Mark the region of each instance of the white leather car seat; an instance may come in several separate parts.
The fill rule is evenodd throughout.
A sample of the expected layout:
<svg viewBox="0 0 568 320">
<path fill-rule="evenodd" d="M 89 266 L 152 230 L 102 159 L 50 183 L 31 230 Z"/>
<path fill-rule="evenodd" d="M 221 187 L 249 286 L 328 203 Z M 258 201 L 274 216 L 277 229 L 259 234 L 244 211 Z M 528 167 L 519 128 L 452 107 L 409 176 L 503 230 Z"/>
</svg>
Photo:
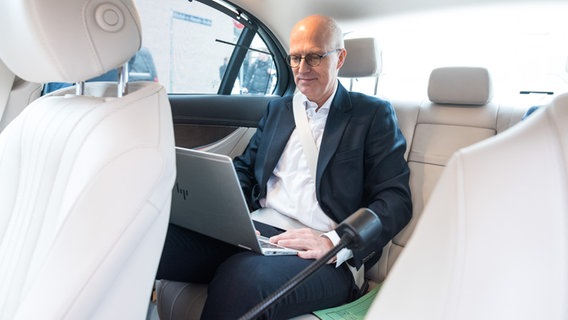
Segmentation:
<svg viewBox="0 0 568 320">
<path fill-rule="evenodd" d="M 38 98 L 41 94 L 43 86 L 42 84 L 29 82 L 15 76 L 13 72 L 0 60 L 0 132 L 32 101 Z"/>
<path fill-rule="evenodd" d="M 397 261 L 366 318 L 387 320 L 400 319 L 516 319 L 542 319 L 553 320 L 568 319 L 568 173 L 568 93 L 556 98 L 551 105 L 536 112 L 520 124 L 494 137 L 459 151 L 452 157 L 437 185 L 407 246 Z"/>
<path fill-rule="evenodd" d="M 122 96 L 114 83 L 99 83 L 95 86 L 85 85 L 84 95 L 78 95 L 72 90 L 60 95 L 46 95 L 34 101 L 0 133 L 0 319 L 144 319 L 168 224 L 172 188 L 175 177 L 175 152 L 171 112 L 165 89 L 156 82 L 139 82 L 128 86 L 128 93 Z M 0 46 L 0 58 L 18 77 L 31 82 L 77 82 L 97 76 L 122 65 L 134 55 L 141 45 L 141 27 L 134 3 L 128 0 L 89 1 L 85 0 L 5 0 L 0 3 L 0 30 L 5 30 Z"/>
</svg>

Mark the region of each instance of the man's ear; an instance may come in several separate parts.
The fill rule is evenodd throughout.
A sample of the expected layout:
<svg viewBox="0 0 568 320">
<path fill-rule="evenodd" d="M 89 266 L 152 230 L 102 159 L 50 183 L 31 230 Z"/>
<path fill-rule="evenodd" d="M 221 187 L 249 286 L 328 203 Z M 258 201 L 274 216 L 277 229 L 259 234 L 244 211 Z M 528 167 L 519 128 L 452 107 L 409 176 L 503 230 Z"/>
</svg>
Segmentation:
<svg viewBox="0 0 568 320">
<path fill-rule="evenodd" d="M 343 65 L 345 61 L 345 59 L 347 55 L 347 53 L 345 49 L 341 49 L 340 53 L 339 54 L 337 66 L 337 70 L 339 70 Z"/>
</svg>

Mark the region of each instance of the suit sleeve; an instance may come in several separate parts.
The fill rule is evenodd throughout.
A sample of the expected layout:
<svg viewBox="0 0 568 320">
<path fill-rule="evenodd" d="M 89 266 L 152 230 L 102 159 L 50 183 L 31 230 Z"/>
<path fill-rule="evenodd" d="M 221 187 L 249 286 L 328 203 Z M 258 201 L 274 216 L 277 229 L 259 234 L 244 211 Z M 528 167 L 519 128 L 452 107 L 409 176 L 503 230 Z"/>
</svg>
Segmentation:
<svg viewBox="0 0 568 320">
<path fill-rule="evenodd" d="M 408 224 L 412 215 L 412 204 L 409 183 L 410 170 L 404 157 L 406 142 L 399 128 L 395 112 L 390 103 L 383 101 L 384 107 L 379 109 L 375 114 L 368 133 L 366 137 L 364 163 L 365 170 L 364 191 L 364 197 L 363 202 L 379 216 L 383 226 L 383 230 L 370 252 L 381 252 L 383 247 L 399 232 Z M 369 249 L 362 253 L 354 252 L 355 257 L 363 260 L 367 257 L 360 254 L 369 255 Z"/>
</svg>

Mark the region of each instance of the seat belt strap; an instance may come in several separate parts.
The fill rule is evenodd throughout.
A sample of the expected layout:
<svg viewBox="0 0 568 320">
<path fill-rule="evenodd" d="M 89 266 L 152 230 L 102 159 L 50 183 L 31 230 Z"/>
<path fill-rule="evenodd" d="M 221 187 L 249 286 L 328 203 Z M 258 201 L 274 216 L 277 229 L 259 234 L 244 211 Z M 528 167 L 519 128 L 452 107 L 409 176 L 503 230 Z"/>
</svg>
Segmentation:
<svg viewBox="0 0 568 320">
<path fill-rule="evenodd" d="M 293 100 L 293 110 L 295 123 L 299 134 L 303 150 L 304 155 L 306 158 L 310 172 L 314 180 L 316 180 L 316 168 L 317 164 L 318 150 L 312 133 L 309 126 L 306 113 L 304 104 L 302 102 L 302 94 L 298 92 L 294 95 Z"/>
<path fill-rule="evenodd" d="M 4 65 L 5 64 L 0 60 L 0 123 L 2 119 L 8 102 L 10 94 L 12 88 L 14 83 L 15 77 L 14 73 Z"/>
</svg>

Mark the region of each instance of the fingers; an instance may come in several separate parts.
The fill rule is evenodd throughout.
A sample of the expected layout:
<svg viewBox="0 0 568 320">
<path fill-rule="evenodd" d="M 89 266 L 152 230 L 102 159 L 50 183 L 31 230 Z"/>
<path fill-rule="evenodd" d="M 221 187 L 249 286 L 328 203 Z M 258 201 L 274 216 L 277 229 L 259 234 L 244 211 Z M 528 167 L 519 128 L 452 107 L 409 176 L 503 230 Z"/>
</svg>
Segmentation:
<svg viewBox="0 0 568 320">
<path fill-rule="evenodd" d="M 271 242 L 275 243 L 282 240 L 303 239 L 312 239 L 319 238 L 320 234 L 313 230 L 308 228 L 302 228 L 300 229 L 292 229 L 278 235 L 271 237 Z"/>
<path fill-rule="evenodd" d="M 270 238 L 270 242 L 283 246 L 300 250 L 298 256 L 305 259 L 318 259 L 324 255 L 333 248 L 333 245 L 329 239 L 321 236 L 321 234 L 311 229 L 306 228 L 302 229 L 298 229 L 290 230 L 276 236 Z"/>
<path fill-rule="evenodd" d="M 314 250 L 307 250 L 305 251 L 298 251 L 298 257 L 305 259 L 317 259 L 324 255 Z"/>
</svg>

